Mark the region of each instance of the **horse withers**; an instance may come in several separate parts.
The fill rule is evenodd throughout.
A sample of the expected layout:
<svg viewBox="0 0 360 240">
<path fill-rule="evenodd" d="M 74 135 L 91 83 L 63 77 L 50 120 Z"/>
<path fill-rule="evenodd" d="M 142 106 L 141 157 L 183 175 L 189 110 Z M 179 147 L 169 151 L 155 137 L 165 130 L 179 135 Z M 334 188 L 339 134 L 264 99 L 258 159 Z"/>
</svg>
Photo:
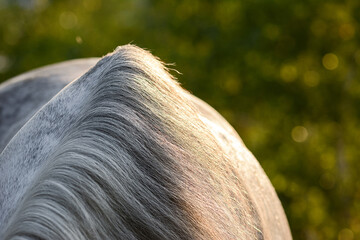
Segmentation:
<svg viewBox="0 0 360 240">
<path fill-rule="evenodd" d="M 233 128 L 209 105 L 185 91 L 170 75 L 162 63 L 145 50 L 126 44 L 101 59 L 88 59 L 74 60 L 37 69 L 8 80 L 0 86 L 0 239 L 229 239 L 292 239 L 288 223 L 280 202 L 269 180 L 260 165 L 247 149 Z"/>
</svg>

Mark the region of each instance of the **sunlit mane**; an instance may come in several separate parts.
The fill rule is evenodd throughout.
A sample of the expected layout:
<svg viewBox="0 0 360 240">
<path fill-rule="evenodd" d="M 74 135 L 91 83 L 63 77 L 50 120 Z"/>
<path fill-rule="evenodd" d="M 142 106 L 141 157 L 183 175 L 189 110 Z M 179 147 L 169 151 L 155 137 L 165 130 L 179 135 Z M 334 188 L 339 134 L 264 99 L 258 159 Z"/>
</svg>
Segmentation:
<svg viewBox="0 0 360 240">
<path fill-rule="evenodd" d="M 16 204 L 6 213 L 4 225 L 0 227 L 0 239 L 261 239 L 266 238 L 277 239 L 283 235 L 291 238 L 280 204 L 266 176 L 233 130 L 214 110 L 182 89 L 160 62 L 149 53 L 137 47 L 129 45 L 117 49 L 103 58 L 85 74 L 67 86 L 36 114 L 16 137 L 25 136 L 32 123 L 39 127 L 39 153 L 34 158 L 34 170 L 25 177 L 29 184 L 18 182 L 18 189 L 24 189 L 24 195 L 12 198 L 11 189 L 4 191 L 3 201 L 13 199 Z M 275 198 L 274 209 L 281 208 L 277 222 L 271 223 L 272 211 L 268 203 Z M 249 185 L 250 174 L 257 171 L 259 178 Z M 41 145 L 46 150 L 46 143 L 51 146 L 49 153 L 41 154 Z M 46 131 L 55 132 L 54 137 L 42 138 Z M 57 121 L 44 120 L 46 114 Z M 280 225 L 286 223 L 285 231 Z M 12 142 L 4 154 L 11 149 Z"/>
</svg>

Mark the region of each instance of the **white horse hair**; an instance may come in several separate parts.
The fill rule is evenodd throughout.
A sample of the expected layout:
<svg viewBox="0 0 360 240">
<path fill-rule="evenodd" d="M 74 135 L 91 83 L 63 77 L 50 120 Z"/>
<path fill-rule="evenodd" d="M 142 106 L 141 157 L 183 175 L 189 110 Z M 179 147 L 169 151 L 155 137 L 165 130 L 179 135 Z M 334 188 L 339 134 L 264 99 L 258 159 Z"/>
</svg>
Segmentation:
<svg viewBox="0 0 360 240">
<path fill-rule="evenodd" d="M 50 66 L 21 75 L 0 86 L 0 239 L 42 239 L 216 239 L 291 239 L 291 233 L 281 204 L 270 182 L 256 160 L 243 144 L 235 131 L 218 113 L 205 103 L 186 92 L 172 78 L 162 64 L 148 52 L 131 45 L 127 45 L 100 59 L 76 60 Z"/>
</svg>

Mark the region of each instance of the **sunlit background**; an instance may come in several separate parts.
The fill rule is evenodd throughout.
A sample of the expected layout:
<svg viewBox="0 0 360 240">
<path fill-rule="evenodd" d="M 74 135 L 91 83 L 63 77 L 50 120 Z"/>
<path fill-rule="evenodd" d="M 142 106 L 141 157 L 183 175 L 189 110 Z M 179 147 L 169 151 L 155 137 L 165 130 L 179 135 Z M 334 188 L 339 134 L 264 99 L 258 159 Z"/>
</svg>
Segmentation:
<svg viewBox="0 0 360 240">
<path fill-rule="evenodd" d="M 359 77 L 360 55 L 360 37 L 359 32 L 360 0 L 291 0 L 215 0 L 211 1 L 187 0 L 180 1 L 168 0 L 159 1 L 141 0 L 130 1 L 108 0 L 0 0 L 0 82 L 28 70 L 51 63 L 77 58 L 101 56 L 111 51 L 118 45 L 132 43 L 147 49 L 167 63 L 176 63 L 175 67 L 182 75 L 173 72 L 184 87 L 213 106 L 231 123 L 260 162 L 275 187 L 284 207 L 295 239 L 328 239 L 351 240 L 360 239 L 360 81 Z"/>
</svg>

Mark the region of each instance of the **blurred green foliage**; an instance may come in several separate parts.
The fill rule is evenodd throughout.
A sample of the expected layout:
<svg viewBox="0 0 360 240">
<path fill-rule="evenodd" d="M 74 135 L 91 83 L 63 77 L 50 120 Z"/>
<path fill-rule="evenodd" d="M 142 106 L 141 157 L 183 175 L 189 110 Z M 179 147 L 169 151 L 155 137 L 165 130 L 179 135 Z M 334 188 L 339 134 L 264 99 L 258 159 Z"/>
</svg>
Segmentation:
<svg viewBox="0 0 360 240">
<path fill-rule="evenodd" d="M 176 74 L 183 86 L 215 107 L 236 129 L 262 165 L 276 189 L 286 211 L 294 239 L 336 239 L 343 240 L 360 239 L 360 161 L 360 80 L 359 76 L 360 54 L 359 22 L 360 18 L 360 0 L 333 1 L 329 0 L 272 0 L 185 0 L 181 1 L 169 0 L 136 0 L 132 1 L 102 0 L 0 0 L 0 81 L 37 67 L 74 58 L 101 56 L 111 51 L 118 45 L 133 43 L 148 49 L 167 63 L 176 63 L 175 68 L 183 74 Z"/>
</svg>

